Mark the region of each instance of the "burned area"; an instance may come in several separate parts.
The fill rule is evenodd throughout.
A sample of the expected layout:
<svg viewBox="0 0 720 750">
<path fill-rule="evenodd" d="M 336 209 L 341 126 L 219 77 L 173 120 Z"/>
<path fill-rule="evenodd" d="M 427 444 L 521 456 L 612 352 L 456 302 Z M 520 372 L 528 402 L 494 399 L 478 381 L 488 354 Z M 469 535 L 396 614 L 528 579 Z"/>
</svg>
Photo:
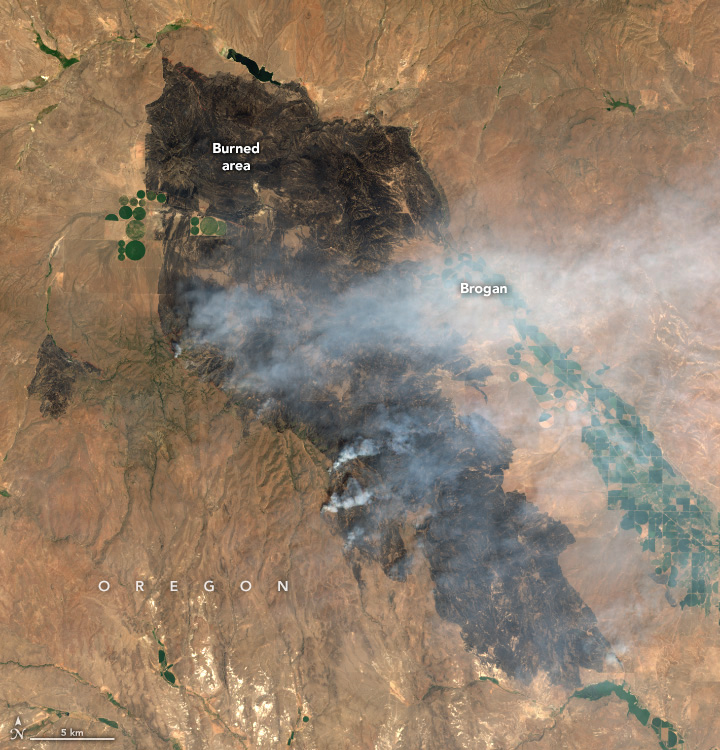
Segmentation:
<svg viewBox="0 0 720 750">
<path fill-rule="evenodd" d="M 323 514 L 344 538 L 347 558 L 361 587 L 363 565 L 378 564 L 394 580 L 406 580 L 415 554 L 427 557 L 432 574 L 436 607 L 440 616 L 461 626 L 466 646 L 521 681 L 544 671 L 558 684 L 579 685 L 579 668 L 601 669 L 609 647 L 592 613 L 564 577 L 557 556 L 574 540 L 567 527 L 535 509 L 521 494 L 502 491 L 503 474 L 511 462 L 512 445 L 481 415 L 461 419 L 439 389 L 442 372 L 480 391 L 491 370 L 461 355 L 462 338 L 448 328 L 422 328 L 414 305 L 423 286 L 421 263 L 394 261 L 394 249 L 417 239 L 437 245 L 439 254 L 451 244 L 445 198 L 412 145 L 408 129 L 385 126 L 372 116 L 350 121 L 323 121 L 303 87 L 292 83 L 272 86 L 222 73 L 211 77 L 164 61 L 165 91 L 146 109 L 151 129 L 146 141 L 147 187 L 169 195 L 162 233 L 164 260 L 159 282 L 159 312 L 165 336 L 181 350 L 183 364 L 220 387 L 259 418 L 309 436 L 332 462 Z M 259 154 L 241 156 L 251 161 L 250 172 L 223 171 L 212 143 L 260 146 Z M 191 234 L 191 218 L 199 213 L 227 222 L 227 233 L 220 237 Z"/>
</svg>

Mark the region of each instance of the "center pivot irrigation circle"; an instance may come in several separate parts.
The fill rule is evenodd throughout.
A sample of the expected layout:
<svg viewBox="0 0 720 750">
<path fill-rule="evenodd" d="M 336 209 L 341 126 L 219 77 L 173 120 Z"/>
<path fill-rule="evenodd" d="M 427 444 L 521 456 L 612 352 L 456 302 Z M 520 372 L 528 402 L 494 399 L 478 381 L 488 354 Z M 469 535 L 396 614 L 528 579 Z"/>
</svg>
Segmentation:
<svg viewBox="0 0 720 750">
<path fill-rule="evenodd" d="M 125 253 L 128 258 L 134 261 L 140 260 L 145 254 L 145 247 L 143 243 L 136 240 L 134 240 L 126 244 Z"/>
</svg>

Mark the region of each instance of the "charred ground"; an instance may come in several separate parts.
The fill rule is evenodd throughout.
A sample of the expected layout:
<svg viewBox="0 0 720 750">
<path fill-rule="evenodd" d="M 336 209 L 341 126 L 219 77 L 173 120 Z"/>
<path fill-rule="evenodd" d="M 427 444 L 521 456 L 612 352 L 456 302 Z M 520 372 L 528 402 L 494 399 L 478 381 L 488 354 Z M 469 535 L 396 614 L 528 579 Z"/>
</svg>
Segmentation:
<svg viewBox="0 0 720 750">
<path fill-rule="evenodd" d="M 579 685 L 579 668 L 601 668 L 608 647 L 589 609 L 565 579 L 556 558 L 574 538 L 563 525 L 538 512 L 522 495 L 502 491 L 503 472 L 511 459 L 511 447 L 485 419 L 459 420 L 438 388 L 439 369 L 480 388 L 489 371 L 461 360 L 451 331 L 440 345 L 421 346 L 397 332 L 388 332 L 369 305 L 346 315 L 336 327 L 337 308 L 370 278 L 379 299 L 399 297 L 419 283 L 415 263 L 390 265 L 393 247 L 421 235 L 442 245 L 446 203 L 411 144 L 408 130 L 383 126 L 375 119 L 323 122 L 303 88 L 295 84 L 269 86 L 223 74 L 211 77 L 165 62 L 165 90 L 148 109 L 147 186 L 166 193 L 171 210 L 164 220 L 164 263 L 159 284 L 161 319 L 165 333 L 187 353 L 187 365 L 251 405 L 267 420 L 304 427 L 336 463 L 330 477 L 326 515 L 346 537 L 348 554 L 360 586 L 363 565 L 374 559 L 397 581 L 406 577 L 411 554 L 425 554 L 431 564 L 438 614 L 461 626 L 468 647 L 489 657 L 510 675 L 526 680 L 542 669 L 560 684 Z M 249 173 L 223 172 L 211 143 L 250 145 L 258 141 L 262 145 Z M 190 236 L 190 216 L 201 208 L 228 223 L 226 237 Z M 362 440 L 373 447 L 338 464 L 339 452 Z M 228 330 L 233 304 L 243 308 L 242 323 Z M 220 314 L 197 316 L 210 300 Z"/>
<path fill-rule="evenodd" d="M 100 371 L 89 362 L 82 362 L 75 359 L 56 344 L 52 336 L 48 334 L 43 341 L 37 353 L 38 361 L 35 374 L 28 388 L 28 395 L 40 397 L 40 411 L 43 416 L 57 419 L 65 413 L 72 397 L 77 379 L 86 375 Z"/>
</svg>

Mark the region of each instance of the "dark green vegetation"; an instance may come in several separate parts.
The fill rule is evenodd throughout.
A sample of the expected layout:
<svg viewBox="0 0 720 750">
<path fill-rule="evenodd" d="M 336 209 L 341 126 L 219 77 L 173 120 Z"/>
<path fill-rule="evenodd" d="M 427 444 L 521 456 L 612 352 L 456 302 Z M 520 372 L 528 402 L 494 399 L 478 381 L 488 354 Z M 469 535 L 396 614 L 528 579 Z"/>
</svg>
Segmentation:
<svg viewBox="0 0 720 750">
<path fill-rule="evenodd" d="M 59 50 L 50 48 L 43 43 L 40 35 L 36 33 L 36 43 L 42 52 L 52 56 L 59 60 L 63 68 L 66 68 L 80 61 L 78 58 L 66 58 Z"/>
<path fill-rule="evenodd" d="M 51 707 L 45 707 L 44 710 L 48 713 L 52 714 L 60 718 L 67 717 L 70 715 L 69 712 L 60 710 L 59 709 L 55 709 Z"/>
<path fill-rule="evenodd" d="M 156 35 L 156 39 L 161 35 L 172 31 L 176 31 L 182 28 L 187 25 L 188 21 L 183 19 L 181 19 L 175 22 L 166 24 L 162 29 L 158 31 Z M 152 46 L 152 44 L 148 44 L 147 46 Z"/>
<path fill-rule="evenodd" d="M 295 738 L 295 737 L 297 730 L 292 730 L 290 736 L 287 742 L 287 745 L 290 746 Z M 310 719 L 307 715 L 306 715 L 302 717 L 302 722 L 304 723 L 308 723 Z"/>
<path fill-rule="evenodd" d="M 137 261 L 143 258 L 145 254 L 145 247 L 143 243 L 137 240 L 133 240 L 126 245 L 125 250 L 125 254 L 130 260 Z"/>
<path fill-rule="evenodd" d="M 100 717 L 98 717 L 98 721 L 99 721 L 111 727 L 116 729 L 118 728 L 118 724 L 116 721 Z"/>
<path fill-rule="evenodd" d="M 643 550 L 656 554 L 654 570 L 657 581 L 673 589 L 681 588 L 687 591 L 679 606 L 701 606 L 707 614 L 718 609 L 718 576 L 720 572 L 720 519 L 717 511 L 705 497 L 694 492 L 688 482 L 665 460 L 661 449 L 632 406 L 611 390 L 603 386 L 597 375 L 586 375 L 579 363 L 573 360 L 535 327 L 518 320 L 516 325 L 526 347 L 527 359 L 521 359 L 520 352 L 514 353 L 509 363 L 528 373 L 527 383 L 541 383 L 542 377 L 555 388 L 553 398 L 560 402 L 552 408 L 562 409 L 564 394 L 571 391 L 580 408 L 588 412 L 591 424 L 582 429 L 582 441 L 591 450 L 592 460 L 608 489 L 608 507 L 625 512 L 620 523 L 622 529 L 633 530 L 640 536 Z M 537 400 L 547 410 L 549 398 L 539 387 L 533 387 Z"/>
<path fill-rule="evenodd" d="M 393 246 L 424 232 L 443 241 L 443 202 L 399 129 L 382 128 L 371 120 L 321 123 L 302 89 L 288 84 L 277 89 L 221 76 L 209 79 L 187 68 L 166 66 L 164 95 L 147 109 L 152 129 L 146 148 L 149 184 L 172 192 L 174 206 L 190 215 L 206 200 L 212 215 L 243 224 L 240 232 L 221 241 L 175 236 L 170 220 L 165 225 L 166 252 L 160 282 L 160 314 L 165 335 L 183 342 L 194 300 L 177 289 L 202 290 L 202 272 L 222 267 L 260 296 L 269 283 L 283 290 L 283 306 L 265 328 L 260 323 L 225 351 L 194 350 L 189 353 L 200 376 L 226 387 L 231 372 L 243 379 L 290 354 L 273 336 L 275 330 L 296 334 L 301 344 L 313 343 L 298 330 L 297 319 L 310 322 L 315 305 L 331 316 L 337 293 L 384 269 Z M 502 492 L 503 475 L 511 460 L 512 448 L 485 419 L 458 425 L 430 375 L 436 365 L 461 379 L 472 363 L 463 361 L 449 340 L 448 349 L 416 359 L 411 352 L 368 347 L 341 358 L 326 357 L 333 375 L 353 382 L 353 396 L 342 404 L 310 378 L 271 391 L 281 406 L 265 418 L 279 429 L 291 424 L 303 426 L 333 456 L 360 434 L 383 446 L 383 451 L 332 474 L 330 491 L 342 494 L 350 481 L 370 477 L 380 502 L 340 510 L 333 516 L 341 533 L 371 530 L 347 553 L 381 561 L 389 519 L 375 510 L 390 496 L 410 510 L 426 503 L 432 510 L 420 532 L 434 582 L 438 614 L 460 626 L 468 647 L 490 654 L 503 669 L 522 679 L 546 670 L 557 683 L 578 684 L 578 667 L 601 668 L 608 648 L 591 613 L 565 579 L 556 558 L 573 539 L 566 528 L 528 504 L 522 494 Z M 571 398 L 592 418 L 582 437 L 603 477 L 614 485 L 608 496 L 612 508 L 625 501 L 626 525 L 642 534 L 643 546 L 670 553 L 670 568 L 659 565 L 657 575 L 684 576 L 690 605 L 707 604 L 705 579 L 717 581 L 717 515 L 664 460 L 653 438 L 632 409 L 553 342 L 518 314 L 515 325 L 521 340 L 507 351 L 515 383 L 523 370 L 546 421 Z M 212 139 L 246 143 L 254 127 L 270 135 L 255 168 L 262 189 L 283 190 L 284 204 L 266 225 L 252 220 L 263 204 L 251 187 L 222 181 L 194 144 Z M 663 750 L 683 743 L 672 724 L 650 714 L 624 686 L 602 684 L 578 690 L 575 699 L 595 700 L 611 694 L 627 703 L 629 715 L 655 732 Z M 392 451 L 382 426 L 393 419 L 425 428 L 408 439 L 414 462 L 428 474 L 421 483 L 402 455 Z M 449 289 L 470 269 L 488 278 L 483 260 L 463 253 L 448 259 L 440 280 Z M 401 296 L 417 279 L 412 263 L 394 267 L 386 295 Z M 283 234 L 297 227 L 312 227 L 301 251 L 283 246 Z M 402 551 L 384 572 L 403 580 Z M 381 402 L 385 411 L 382 425 L 363 405 Z M 389 189 L 384 171 L 388 166 L 404 176 Z M 244 391 L 244 402 L 263 404 L 267 394 Z M 396 222 L 395 205 L 406 200 L 410 215 Z M 498 301 L 520 310 L 523 301 L 510 295 Z M 363 585 L 363 564 L 352 565 L 359 586 Z M 435 273 L 419 277 L 423 283 L 437 283 Z M 370 156 L 362 164 L 352 157 L 359 152 Z M 188 143 L 185 152 L 177 153 L 177 143 Z"/>
<path fill-rule="evenodd" d="M 618 99 L 614 99 L 609 92 L 605 92 L 605 100 L 608 105 L 607 110 L 610 111 L 616 108 L 620 107 L 624 107 L 630 110 L 634 114 L 635 114 L 637 107 L 629 102 L 629 97 L 626 96 L 626 100 L 624 101 Z"/>
<path fill-rule="evenodd" d="M 592 701 L 607 697 L 613 694 L 628 705 L 628 715 L 632 715 L 642 726 L 647 726 L 651 716 L 650 711 L 640 705 L 637 698 L 623 685 L 618 685 L 609 681 L 604 681 L 584 688 L 575 692 L 571 698 L 585 699 Z M 681 747 L 685 742 L 671 723 L 659 717 L 653 717 L 650 726 L 658 737 L 660 748 L 664 750 L 670 750 Z"/>
<path fill-rule="evenodd" d="M 40 397 L 40 411 L 42 415 L 57 419 L 64 413 L 73 394 L 76 381 L 80 378 L 99 372 L 91 363 L 78 361 L 58 347 L 49 333 L 42 343 L 37 353 L 38 361 L 35 374 L 28 388 L 28 394 Z"/>
<path fill-rule="evenodd" d="M 375 279 L 381 299 L 409 299 L 425 271 L 413 262 L 390 267 L 394 248 L 417 237 L 443 243 L 447 216 L 444 198 L 426 171 L 406 129 L 384 126 L 375 118 L 323 121 L 302 86 L 270 86 L 224 74 L 208 78 L 192 69 L 164 61 L 164 94 L 147 108 L 151 129 L 146 141 L 147 187 L 171 193 L 174 210 L 193 217 L 207 202 L 207 216 L 234 224 L 225 237 L 178 235 L 175 218 L 166 216 L 159 311 L 164 333 L 188 352 L 188 362 L 201 377 L 229 388 L 228 375 L 263 384 L 237 395 L 244 408 L 261 408 L 270 395 L 278 405 L 262 417 L 278 429 L 301 429 L 333 456 L 361 435 L 383 449 L 330 475 L 329 500 L 372 482 L 377 500 L 326 514 L 346 538 L 352 559 L 376 561 L 391 579 L 404 581 L 410 556 L 400 531 L 406 514 L 428 506 L 427 521 L 411 532 L 420 536 L 433 580 L 437 613 L 461 628 L 467 648 L 491 656 L 502 669 L 526 681 L 542 670 L 556 682 L 577 687 L 580 668 L 601 669 L 609 646 L 598 630 L 593 614 L 563 576 L 557 557 L 574 539 L 566 527 L 538 511 L 522 494 L 503 492 L 502 481 L 513 447 L 482 417 L 459 421 L 433 374 L 440 366 L 461 382 L 480 383 L 485 375 L 459 354 L 460 340 L 448 332 L 447 341 L 431 351 L 410 349 L 401 334 L 368 337 L 352 349 L 328 350 L 313 327 L 331 328 L 340 295 Z M 229 290 L 242 283 L 246 297 L 269 302 L 272 314 L 249 324 L 222 350 L 199 347 L 184 339 L 197 299 L 221 291 L 220 283 L 202 280 L 221 268 Z M 217 169 L 217 159 L 198 143 L 253 143 L 263 133 L 262 151 L 253 162 L 255 187 Z M 308 356 L 298 363 L 292 386 L 257 376 L 272 369 L 272 364 Z M 353 328 L 385 329 L 388 321 L 379 309 L 363 307 L 353 319 Z M 387 423 L 405 425 L 406 445 L 395 447 Z M 352 382 L 352 397 L 338 401 L 336 386 Z M 270 192 L 284 197 L 265 212 L 262 196 Z M 327 363 L 321 377 L 315 377 L 312 361 Z M 363 586 L 363 564 L 352 567 L 359 586 Z M 272 304 L 280 289 L 283 305 Z"/>
<path fill-rule="evenodd" d="M 39 75 L 30 78 L 27 84 L 18 86 L 0 85 L 0 101 L 8 100 L 37 90 L 44 87 L 48 82 L 47 78 Z M 38 122 L 43 112 L 38 115 Z"/>
<path fill-rule="evenodd" d="M 544 409 L 563 410 L 568 397 L 590 416 L 590 425 L 582 429 L 582 440 L 591 451 L 593 462 L 607 486 L 609 508 L 626 511 L 619 525 L 640 534 L 643 550 L 661 554 L 654 571 L 657 583 L 664 583 L 670 588 L 682 588 L 686 592 L 680 606 L 702 606 L 706 613 L 717 612 L 720 541 L 720 516 L 707 498 L 694 492 L 688 483 L 663 457 L 662 451 L 632 406 L 611 390 L 603 386 L 598 377 L 611 368 L 605 364 L 592 375 L 586 374 L 579 363 L 571 359 L 572 349 L 564 351 L 523 317 L 517 316 L 515 324 L 521 340 L 508 350 L 510 366 L 524 371 L 537 400 Z M 629 712 L 646 726 L 650 715 L 626 689 L 608 682 L 586 688 L 575 694 L 578 698 L 595 699 L 613 693 L 628 703 Z M 662 750 L 683 745 L 683 740 L 670 722 L 655 716 L 650 725 L 658 736 Z M 482 259 L 471 260 L 460 255 L 453 271 L 459 276 L 469 269 L 484 271 Z M 514 369 L 510 375 L 511 382 L 519 381 L 519 373 Z M 519 298 L 515 303 L 517 311 L 525 307 Z"/>
<path fill-rule="evenodd" d="M 44 117 L 48 114 L 55 110 L 59 105 L 54 103 L 53 105 L 49 105 L 41 110 L 36 117 L 36 122 L 41 122 Z"/>
<path fill-rule="evenodd" d="M 127 258 L 134 261 L 142 259 L 145 254 L 145 245 L 140 241 L 146 233 L 146 228 L 143 222 L 147 215 L 147 211 L 145 207 L 146 199 L 151 201 L 156 200 L 161 203 L 165 202 L 166 198 L 164 194 L 153 191 L 137 190 L 136 197 L 129 198 L 124 195 L 119 197 L 120 208 L 118 212 L 119 218 L 128 221 L 125 232 L 130 241 L 126 246 L 124 239 L 118 242 L 118 260 L 123 261 Z M 118 220 L 118 216 L 113 214 L 106 216 L 106 220 Z"/>
<path fill-rule="evenodd" d="M 46 309 L 44 319 L 46 328 L 50 333 L 50 329 L 48 323 L 49 312 L 51 296 L 52 286 L 48 286 L 46 290 Z"/>
<path fill-rule="evenodd" d="M 2 489 L 1 491 L 0 489 L 0 495 L 6 498 L 10 497 L 11 495 L 6 489 Z"/>
<path fill-rule="evenodd" d="M 658 717 L 654 717 L 651 722 L 651 726 L 660 739 L 659 743 L 662 750 L 670 750 L 675 747 L 679 747 L 685 744 L 682 737 L 671 723 Z"/>
<path fill-rule="evenodd" d="M 227 226 L 225 221 L 217 219 L 213 217 L 206 216 L 201 219 L 198 217 L 193 217 L 190 219 L 191 227 L 190 231 L 192 235 L 197 235 L 201 233 L 206 236 L 224 236 L 227 231 Z"/>
<path fill-rule="evenodd" d="M 161 203 L 165 203 L 166 197 L 164 194 L 151 191 L 138 190 L 135 197 L 129 198 L 123 195 L 119 199 L 120 206 L 126 206 L 130 204 L 134 206 L 144 206 L 146 203 L 146 199 L 152 201 L 156 200 Z"/>
<path fill-rule="evenodd" d="M 253 76 L 260 81 L 265 82 L 270 82 L 276 85 L 280 85 L 279 82 L 273 80 L 273 73 L 266 71 L 264 67 L 259 67 L 255 61 L 231 49 L 227 52 L 227 59 L 243 64 Z"/>
<path fill-rule="evenodd" d="M 114 698 L 113 694 L 108 692 L 104 694 L 106 698 L 111 704 L 127 713 L 128 709 L 117 701 Z"/>
<path fill-rule="evenodd" d="M 161 647 L 158 652 L 158 660 L 160 667 L 162 677 L 170 684 L 174 686 L 176 683 L 176 676 L 169 670 L 174 664 L 168 664 L 166 658 L 166 652 L 163 645 L 155 635 L 157 642 Z"/>
<path fill-rule="evenodd" d="M 637 698 L 623 687 L 608 681 L 603 682 L 588 686 L 574 693 L 574 697 L 593 701 L 614 694 L 619 698 L 628 704 L 628 713 L 632 715 L 645 727 L 650 719 L 650 712 L 646 709 L 640 707 Z"/>
</svg>

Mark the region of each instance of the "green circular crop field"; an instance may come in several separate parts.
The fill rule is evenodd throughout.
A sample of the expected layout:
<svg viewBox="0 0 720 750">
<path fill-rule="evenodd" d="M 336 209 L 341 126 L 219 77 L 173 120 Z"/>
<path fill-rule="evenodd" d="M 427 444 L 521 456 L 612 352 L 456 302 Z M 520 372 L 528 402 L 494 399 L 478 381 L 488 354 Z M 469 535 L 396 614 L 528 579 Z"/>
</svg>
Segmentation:
<svg viewBox="0 0 720 750">
<path fill-rule="evenodd" d="M 127 223 L 126 232 L 127 236 L 132 240 L 138 240 L 144 236 L 145 232 L 144 222 L 133 220 Z"/>
<path fill-rule="evenodd" d="M 145 247 L 143 243 L 136 240 L 132 240 L 134 241 L 129 242 L 125 248 L 125 252 L 128 258 L 134 261 L 140 260 L 145 254 Z"/>
<path fill-rule="evenodd" d="M 119 213 L 120 218 L 127 219 L 131 218 L 132 214 L 132 210 L 129 206 L 125 205 L 120 208 Z"/>
<path fill-rule="evenodd" d="M 218 224 L 217 220 L 212 217 L 204 217 L 200 222 L 199 227 L 201 232 L 206 235 L 210 235 L 215 234 L 218 228 Z"/>
<path fill-rule="evenodd" d="M 138 207 L 133 210 L 132 214 L 135 220 L 140 220 L 144 219 L 146 215 L 146 211 L 143 207 Z"/>
</svg>

